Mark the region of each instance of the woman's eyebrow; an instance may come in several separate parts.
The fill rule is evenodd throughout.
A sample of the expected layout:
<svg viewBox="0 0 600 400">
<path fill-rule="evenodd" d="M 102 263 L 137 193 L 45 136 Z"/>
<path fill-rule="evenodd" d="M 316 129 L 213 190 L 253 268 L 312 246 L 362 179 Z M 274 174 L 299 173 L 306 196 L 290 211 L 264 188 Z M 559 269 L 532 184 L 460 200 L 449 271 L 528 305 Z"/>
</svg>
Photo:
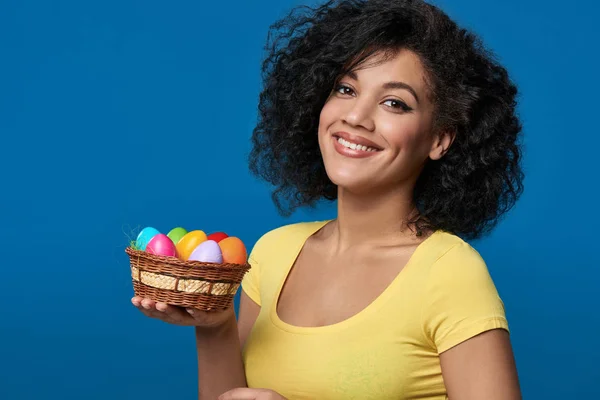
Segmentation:
<svg viewBox="0 0 600 400">
<path fill-rule="evenodd" d="M 419 103 L 419 99 L 417 95 L 415 90 L 408 84 L 403 82 L 397 81 L 392 81 L 384 84 L 383 87 L 386 89 L 404 89 L 408 91 L 413 95 L 416 100 L 417 104 Z"/>
<path fill-rule="evenodd" d="M 408 84 L 404 82 L 398 81 L 392 81 L 384 84 L 383 87 L 385 89 L 403 89 L 409 91 L 414 97 L 418 105 L 419 103 L 419 98 L 415 90 Z M 350 78 L 354 80 L 358 80 L 358 75 L 353 71 L 346 73 Z"/>
</svg>

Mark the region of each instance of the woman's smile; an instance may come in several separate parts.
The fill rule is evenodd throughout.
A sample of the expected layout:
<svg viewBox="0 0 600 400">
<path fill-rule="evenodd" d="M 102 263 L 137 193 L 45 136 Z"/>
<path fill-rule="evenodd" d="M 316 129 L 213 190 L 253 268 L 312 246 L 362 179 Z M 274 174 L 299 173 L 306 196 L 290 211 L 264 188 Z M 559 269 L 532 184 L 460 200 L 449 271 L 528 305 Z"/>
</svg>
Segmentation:
<svg viewBox="0 0 600 400">
<path fill-rule="evenodd" d="M 357 136 L 354 136 L 346 132 L 337 132 L 331 136 L 332 138 L 335 150 L 341 155 L 352 158 L 364 158 L 371 157 L 383 150 L 378 145 L 368 139 Z"/>
</svg>

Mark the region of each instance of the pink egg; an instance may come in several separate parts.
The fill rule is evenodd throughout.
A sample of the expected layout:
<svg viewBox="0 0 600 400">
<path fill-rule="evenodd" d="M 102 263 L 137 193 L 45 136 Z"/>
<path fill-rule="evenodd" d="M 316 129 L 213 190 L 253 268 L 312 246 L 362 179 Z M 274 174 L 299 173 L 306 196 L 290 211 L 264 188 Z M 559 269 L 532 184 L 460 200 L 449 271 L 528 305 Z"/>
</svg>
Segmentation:
<svg viewBox="0 0 600 400">
<path fill-rule="evenodd" d="M 212 240 L 206 240 L 198 245 L 193 251 L 190 256 L 188 260 L 192 261 L 196 261 L 216 263 L 222 263 L 223 261 L 222 253 L 220 247 L 216 241 Z"/>
<path fill-rule="evenodd" d="M 156 255 L 176 257 L 176 248 L 174 244 L 168 236 L 161 233 L 154 236 L 150 241 L 146 247 L 146 252 Z"/>
</svg>

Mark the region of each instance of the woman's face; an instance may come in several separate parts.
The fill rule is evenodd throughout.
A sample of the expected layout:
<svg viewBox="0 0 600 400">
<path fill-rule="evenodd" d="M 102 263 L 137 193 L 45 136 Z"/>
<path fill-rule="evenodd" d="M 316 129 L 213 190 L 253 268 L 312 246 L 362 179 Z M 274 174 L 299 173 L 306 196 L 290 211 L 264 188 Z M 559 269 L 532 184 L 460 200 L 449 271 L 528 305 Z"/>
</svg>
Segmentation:
<svg viewBox="0 0 600 400">
<path fill-rule="evenodd" d="M 327 174 L 334 184 L 354 192 L 392 189 L 408 182 L 414 182 L 428 158 L 438 159 L 449 144 L 443 138 L 432 134 L 432 122 L 433 106 L 428 99 L 424 70 L 418 57 L 410 51 L 402 50 L 393 58 L 356 71 L 342 77 L 321 111 L 318 131 L 320 148 Z"/>
</svg>

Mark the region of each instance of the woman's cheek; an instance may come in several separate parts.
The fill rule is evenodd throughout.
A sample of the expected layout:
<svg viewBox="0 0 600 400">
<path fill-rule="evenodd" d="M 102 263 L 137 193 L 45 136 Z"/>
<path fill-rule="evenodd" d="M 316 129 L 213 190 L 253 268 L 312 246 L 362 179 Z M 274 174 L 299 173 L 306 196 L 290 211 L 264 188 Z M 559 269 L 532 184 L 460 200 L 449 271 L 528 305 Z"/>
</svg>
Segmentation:
<svg viewBox="0 0 600 400">
<path fill-rule="evenodd" d="M 418 141 L 418 124 L 412 121 L 395 119 L 396 120 L 390 120 L 380 121 L 380 125 L 378 127 L 379 133 L 384 136 L 387 142 L 394 147 L 399 148 L 412 148 Z"/>
<path fill-rule="evenodd" d="M 326 102 L 321 111 L 320 116 L 320 121 L 324 122 L 326 125 L 330 124 L 336 120 L 341 118 L 343 111 L 342 103 L 340 102 L 335 98 L 331 98 Z"/>
</svg>

